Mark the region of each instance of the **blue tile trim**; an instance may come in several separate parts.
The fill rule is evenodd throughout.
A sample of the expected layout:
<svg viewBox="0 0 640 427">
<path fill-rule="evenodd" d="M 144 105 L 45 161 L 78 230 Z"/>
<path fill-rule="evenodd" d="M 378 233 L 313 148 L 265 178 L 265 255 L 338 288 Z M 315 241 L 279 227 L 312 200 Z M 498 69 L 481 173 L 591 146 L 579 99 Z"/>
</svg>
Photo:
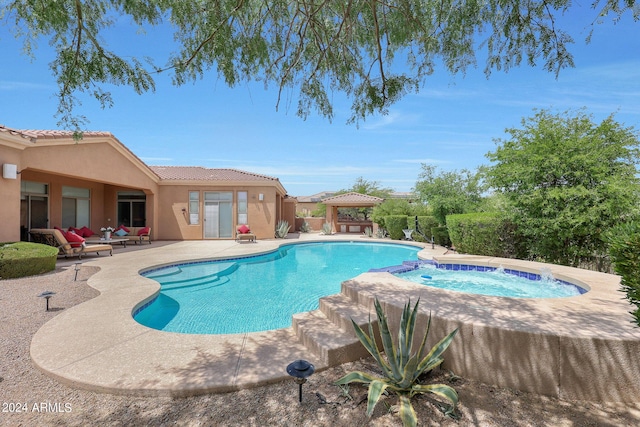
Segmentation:
<svg viewBox="0 0 640 427">
<path fill-rule="evenodd" d="M 137 309 L 136 309 L 132 315 L 134 317 L 138 314 L 143 310 L 152 304 L 158 297 L 158 295 L 156 295 L 156 296 L 148 301 Z"/>
</svg>

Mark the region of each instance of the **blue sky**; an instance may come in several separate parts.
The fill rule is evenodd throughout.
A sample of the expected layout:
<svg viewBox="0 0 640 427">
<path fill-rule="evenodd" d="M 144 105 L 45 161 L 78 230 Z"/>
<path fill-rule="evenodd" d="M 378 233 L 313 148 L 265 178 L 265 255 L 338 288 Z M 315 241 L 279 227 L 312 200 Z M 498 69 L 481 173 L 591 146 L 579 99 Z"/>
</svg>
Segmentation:
<svg viewBox="0 0 640 427">
<path fill-rule="evenodd" d="M 596 26 L 591 43 L 585 43 L 589 25 L 596 13 L 586 3 L 576 7 L 560 22 L 576 41 L 571 48 L 577 67 L 562 70 L 558 78 L 539 67 L 521 66 L 506 73 L 494 71 L 488 80 L 483 73 L 484 57 L 478 54 L 478 67 L 468 69 L 466 75 L 451 76 L 440 66 L 418 93 L 409 95 L 391 108 L 388 115 L 370 117 L 358 127 L 347 124 L 350 104 L 341 94 L 335 94 L 335 117 L 332 122 L 313 114 L 306 121 L 296 116 L 297 93 L 286 93 L 276 112 L 277 89 L 265 90 L 261 83 L 242 84 L 230 90 L 213 72 L 197 83 L 176 87 L 171 85 L 168 75 L 157 80 L 156 92 L 138 95 L 129 88 L 113 88 L 114 106 L 103 111 L 94 101 L 86 100 L 78 111 L 89 118 L 88 129 L 111 132 L 147 164 L 233 168 L 279 177 L 291 196 L 304 196 L 327 190 L 347 189 L 360 177 L 397 191 L 410 191 L 416 183 L 423 163 L 435 165 L 442 170 L 474 169 L 482 164 L 489 164 L 484 154 L 496 148 L 494 138 L 507 138 L 506 128 L 520 127 L 522 118 L 532 116 L 535 109 L 550 109 L 557 112 L 585 107 L 597 122 L 614 113 L 617 121 L 640 131 L 640 25 L 627 13 L 615 26 L 610 19 Z M 39 43 L 34 62 L 21 53 L 21 46 L 3 22 L 0 28 L 0 44 L 3 60 L 0 69 L 0 124 L 16 129 L 56 129 L 56 85 L 48 67 L 53 55 L 46 39 Z M 116 51 L 133 46 L 146 46 L 149 54 L 164 52 L 157 38 L 130 42 L 123 27 L 121 37 L 115 37 L 111 48 Z"/>
</svg>

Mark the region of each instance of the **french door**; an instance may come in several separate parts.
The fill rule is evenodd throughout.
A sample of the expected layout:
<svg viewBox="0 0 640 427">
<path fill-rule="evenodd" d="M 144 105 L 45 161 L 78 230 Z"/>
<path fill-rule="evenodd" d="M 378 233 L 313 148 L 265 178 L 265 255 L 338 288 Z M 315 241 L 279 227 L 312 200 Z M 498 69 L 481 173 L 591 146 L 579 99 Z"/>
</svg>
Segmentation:
<svg viewBox="0 0 640 427">
<path fill-rule="evenodd" d="M 233 192 L 204 192 L 204 238 L 233 238 L 232 204 Z"/>
</svg>

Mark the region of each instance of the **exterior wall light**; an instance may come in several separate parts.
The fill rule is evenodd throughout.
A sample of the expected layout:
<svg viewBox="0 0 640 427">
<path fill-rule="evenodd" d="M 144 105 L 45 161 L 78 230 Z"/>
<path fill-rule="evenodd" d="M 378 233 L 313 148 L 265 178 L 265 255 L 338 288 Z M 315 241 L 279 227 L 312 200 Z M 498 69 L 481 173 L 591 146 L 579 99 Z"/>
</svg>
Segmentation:
<svg viewBox="0 0 640 427">
<path fill-rule="evenodd" d="M 3 164 L 3 178 L 8 179 L 17 179 L 17 174 L 19 173 L 17 170 L 17 165 L 13 164 L 12 164 L 7 163 Z"/>
</svg>

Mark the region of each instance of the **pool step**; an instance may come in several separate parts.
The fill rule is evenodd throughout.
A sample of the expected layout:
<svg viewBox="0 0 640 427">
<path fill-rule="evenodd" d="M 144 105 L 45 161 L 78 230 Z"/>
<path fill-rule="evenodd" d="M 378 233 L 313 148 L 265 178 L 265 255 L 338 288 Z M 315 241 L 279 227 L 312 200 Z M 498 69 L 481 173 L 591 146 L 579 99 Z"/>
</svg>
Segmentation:
<svg viewBox="0 0 640 427">
<path fill-rule="evenodd" d="M 342 294 L 337 294 L 324 297 L 319 299 L 319 309 L 329 320 L 345 332 L 354 337 L 356 337 L 352 321 L 352 319 L 368 334 L 368 324 L 373 321 L 374 331 L 377 335 L 377 320 L 375 312 L 371 313 L 363 307 L 359 305 L 351 299 Z"/>
<path fill-rule="evenodd" d="M 309 312 L 294 314 L 292 324 L 293 328 L 300 341 L 311 351 L 321 358 L 323 362 L 331 366 L 356 360 L 369 355 L 355 335 L 351 321 L 351 317 L 366 331 L 368 331 L 369 313 L 344 295 L 334 295 L 320 299 L 320 309 Z M 373 326 L 377 328 L 377 321 Z"/>
</svg>

